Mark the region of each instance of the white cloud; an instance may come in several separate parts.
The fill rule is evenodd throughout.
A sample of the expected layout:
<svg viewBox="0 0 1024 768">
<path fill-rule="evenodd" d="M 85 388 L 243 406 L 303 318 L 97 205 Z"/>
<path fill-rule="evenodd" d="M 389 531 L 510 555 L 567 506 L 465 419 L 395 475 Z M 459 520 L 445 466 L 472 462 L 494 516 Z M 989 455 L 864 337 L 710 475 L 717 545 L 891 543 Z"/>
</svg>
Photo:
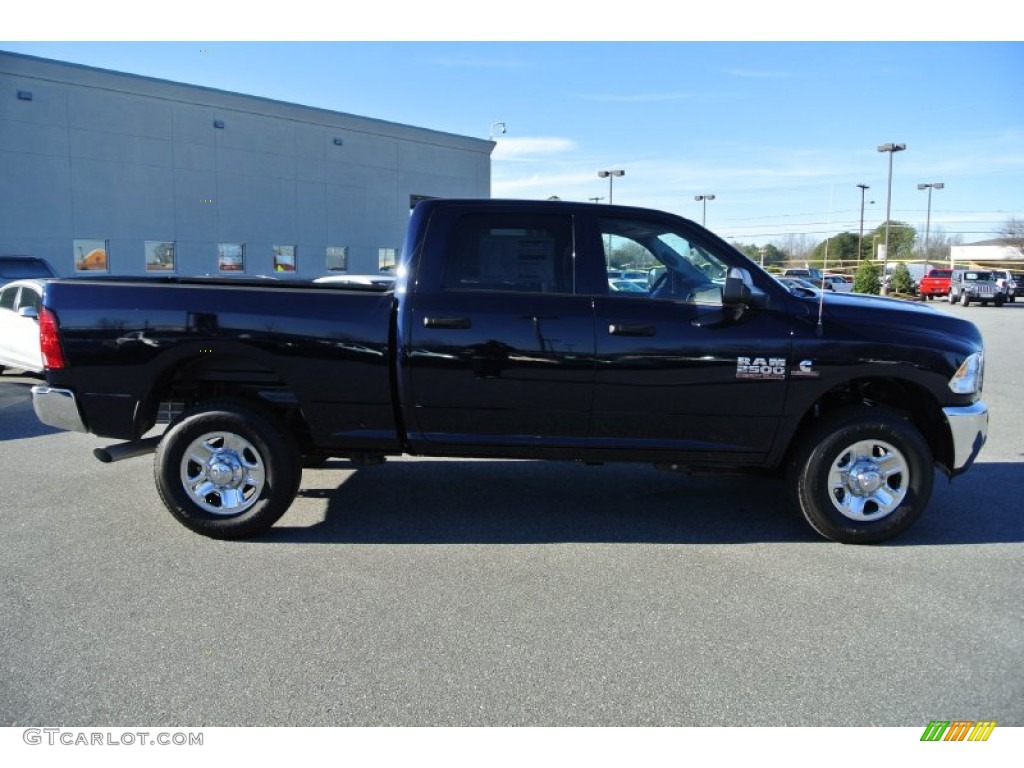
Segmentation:
<svg viewBox="0 0 1024 768">
<path fill-rule="evenodd" d="M 569 152 L 576 150 L 576 143 L 570 139 L 557 137 L 521 137 L 519 138 L 499 138 L 492 156 L 493 160 L 528 160 L 540 156 L 549 156 L 553 154 Z"/>
</svg>

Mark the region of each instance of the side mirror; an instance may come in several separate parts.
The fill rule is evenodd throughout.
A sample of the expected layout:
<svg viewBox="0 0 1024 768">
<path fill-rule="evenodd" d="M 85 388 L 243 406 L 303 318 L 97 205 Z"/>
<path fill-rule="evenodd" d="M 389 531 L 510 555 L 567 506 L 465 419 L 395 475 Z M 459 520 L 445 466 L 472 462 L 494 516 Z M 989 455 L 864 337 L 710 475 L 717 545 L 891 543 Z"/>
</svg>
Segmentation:
<svg viewBox="0 0 1024 768">
<path fill-rule="evenodd" d="M 737 306 L 750 304 L 753 294 L 753 285 L 751 277 L 747 270 L 734 267 L 730 269 L 725 281 L 722 292 L 723 306 Z"/>
<path fill-rule="evenodd" d="M 18 315 L 21 317 L 30 318 L 38 320 L 38 311 L 33 307 L 29 306 L 27 307 L 21 307 L 18 311 Z"/>
</svg>

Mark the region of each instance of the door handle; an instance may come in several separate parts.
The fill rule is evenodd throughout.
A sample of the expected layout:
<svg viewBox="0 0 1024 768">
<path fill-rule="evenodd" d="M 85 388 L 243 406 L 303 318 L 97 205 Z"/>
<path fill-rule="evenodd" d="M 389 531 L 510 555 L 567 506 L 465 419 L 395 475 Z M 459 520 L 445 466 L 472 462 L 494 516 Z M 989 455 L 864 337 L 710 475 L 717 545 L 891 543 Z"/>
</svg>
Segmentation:
<svg viewBox="0 0 1024 768">
<path fill-rule="evenodd" d="M 609 335 L 641 337 L 652 337 L 656 335 L 656 330 L 654 325 L 644 324 L 616 323 L 611 323 L 608 328 Z"/>
<path fill-rule="evenodd" d="M 425 328 L 446 329 L 468 329 L 472 326 L 470 319 L 466 317 L 436 317 L 426 316 L 423 322 Z"/>
</svg>

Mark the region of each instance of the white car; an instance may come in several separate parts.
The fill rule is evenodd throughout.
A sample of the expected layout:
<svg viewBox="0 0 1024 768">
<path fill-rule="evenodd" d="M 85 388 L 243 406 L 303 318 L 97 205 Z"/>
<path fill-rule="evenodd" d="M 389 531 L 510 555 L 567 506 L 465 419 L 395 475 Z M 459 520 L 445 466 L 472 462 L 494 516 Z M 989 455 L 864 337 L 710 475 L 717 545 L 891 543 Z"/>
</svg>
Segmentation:
<svg viewBox="0 0 1024 768">
<path fill-rule="evenodd" d="M 835 292 L 851 292 L 853 287 L 853 281 L 844 276 L 827 274 L 823 278 L 826 290 L 831 290 Z"/>
<path fill-rule="evenodd" d="M 38 313 L 41 306 L 42 282 L 37 280 L 15 280 L 0 288 L 0 373 L 5 368 L 13 368 L 41 374 L 43 367 L 38 326 Z"/>
</svg>

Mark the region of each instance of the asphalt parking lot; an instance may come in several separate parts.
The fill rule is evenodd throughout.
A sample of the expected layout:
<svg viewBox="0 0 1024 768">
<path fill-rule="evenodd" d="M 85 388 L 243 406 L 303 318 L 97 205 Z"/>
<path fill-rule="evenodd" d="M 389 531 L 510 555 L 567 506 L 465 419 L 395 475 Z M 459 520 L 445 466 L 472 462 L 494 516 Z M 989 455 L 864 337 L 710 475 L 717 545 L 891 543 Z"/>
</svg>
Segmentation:
<svg viewBox="0 0 1024 768">
<path fill-rule="evenodd" d="M 987 342 L 985 397 L 992 415 L 989 441 L 973 471 L 949 484 L 940 477 L 927 515 L 901 539 L 871 547 L 842 546 L 819 539 L 789 506 L 780 482 L 676 476 L 645 467 L 403 459 L 360 471 L 341 461 L 305 473 L 301 496 L 268 538 L 251 542 L 217 542 L 191 534 L 165 512 L 153 487 L 151 456 L 100 465 L 90 450 L 109 441 L 50 429 L 36 422 L 27 396 L 33 379 L 6 372 L 0 379 L 0 564 L 0 725 L 353 726 L 733 726 L 925 726 L 931 719 L 995 719 L 1002 725 L 1024 726 L 1024 505 L 1020 502 L 1024 463 L 1024 354 L 1024 302 L 997 309 L 939 304 L 935 308 L 971 318 L 981 326 Z"/>
</svg>

